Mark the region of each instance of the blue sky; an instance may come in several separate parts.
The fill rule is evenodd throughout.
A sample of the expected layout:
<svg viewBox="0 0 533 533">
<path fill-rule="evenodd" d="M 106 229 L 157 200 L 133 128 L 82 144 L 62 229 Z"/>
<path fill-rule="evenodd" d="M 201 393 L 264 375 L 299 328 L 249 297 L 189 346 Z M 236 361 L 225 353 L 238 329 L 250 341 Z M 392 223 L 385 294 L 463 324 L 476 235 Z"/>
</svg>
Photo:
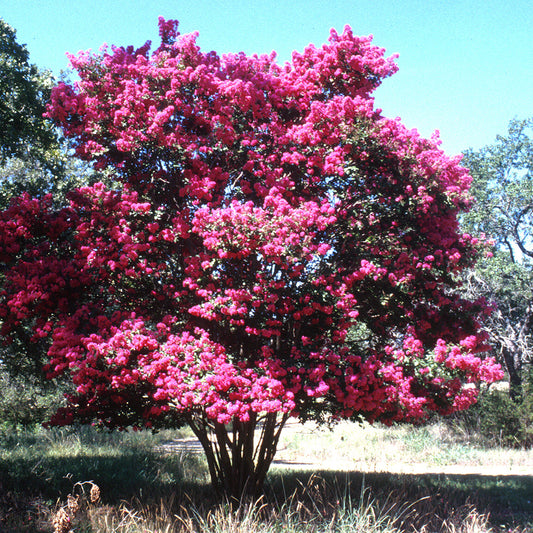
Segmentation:
<svg viewBox="0 0 533 533">
<path fill-rule="evenodd" d="M 376 106 L 382 108 L 386 116 L 401 117 L 408 128 L 417 128 L 425 137 L 440 129 L 444 149 L 451 155 L 469 147 L 478 148 L 493 141 L 497 133 L 505 133 L 510 118 L 533 116 L 533 8 L 528 0 L 476 0 L 291 0 L 287 1 L 231 0 L 111 0 L 0 0 L 0 16 L 17 30 L 17 41 L 27 45 L 32 63 L 57 73 L 68 65 L 65 53 L 89 49 L 97 50 L 103 43 L 139 46 L 149 39 L 157 43 L 157 16 L 179 19 L 181 33 L 200 31 L 198 43 L 204 51 L 262 53 L 277 51 L 280 63 L 289 60 L 293 50 L 303 50 L 308 43 L 319 45 L 326 41 L 331 27 L 341 31 L 346 23 L 359 35 L 374 34 L 374 44 L 387 49 L 387 55 L 399 53 L 399 72 L 384 82 L 376 94 Z"/>
</svg>

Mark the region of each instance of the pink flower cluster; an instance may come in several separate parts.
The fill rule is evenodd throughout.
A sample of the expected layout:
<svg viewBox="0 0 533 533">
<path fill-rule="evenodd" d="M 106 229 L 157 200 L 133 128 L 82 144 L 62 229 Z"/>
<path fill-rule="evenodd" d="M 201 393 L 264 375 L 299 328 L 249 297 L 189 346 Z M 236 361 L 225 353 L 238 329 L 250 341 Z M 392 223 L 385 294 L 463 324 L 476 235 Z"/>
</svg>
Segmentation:
<svg viewBox="0 0 533 533">
<path fill-rule="evenodd" d="M 46 114 L 70 137 L 77 154 L 111 175 L 115 184 L 111 189 L 100 183 L 70 191 L 70 207 L 54 212 L 49 199 L 18 198 L 0 215 L 1 333 L 8 340 L 23 331 L 48 347 L 50 377 L 69 372 L 77 388 L 68 407 L 57 414 L 56 423 L 95 420 L 109 426 L 181 424 L 199 412 L 222 423 L 248 419 L 252 413 L 280 411 L 307 417 L 360 417 L 388 422 L 422 418 L 432 411 L 451 412 L 475 401 L 477 383 L 499 379 L 501 370 L 482 354 L 486 349 L 479 331 L 486 304 L 462 300 L 456 274 L 473 264 L 484 244 L 458 231 L 457 215 L 469 206 L 469 177 L 456 158 L 449 158 L 439 149 L 437 137 L 427 140 L 375 109 L 371 92 L 398 67 L 367 37 L 355 37 L 347 27 L 341 35 L 332 31 L 329 42 L 320 48 L 311 46 L 281 67 L 272 56 L 219 55 L 199 51 L 195 34 L 180 36 L 175 21 L 160 20 L 161 46 L 151 54 L 149 43 L 138 49 L 114 47 L 70 57 L 80 79 L 73 86 L 62 83 L 55 88 Z"/>
</svg>

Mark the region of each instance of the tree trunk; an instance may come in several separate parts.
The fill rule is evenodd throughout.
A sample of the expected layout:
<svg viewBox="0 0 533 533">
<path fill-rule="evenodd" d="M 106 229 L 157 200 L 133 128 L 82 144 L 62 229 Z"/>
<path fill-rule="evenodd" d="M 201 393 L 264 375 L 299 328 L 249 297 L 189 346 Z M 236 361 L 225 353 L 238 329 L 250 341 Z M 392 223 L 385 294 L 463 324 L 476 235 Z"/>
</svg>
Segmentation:
<svg viewBox="0 0 533 533">
<path fill-rule="evenodd" d="M 521 353 L 517 353 L 519 350 L 511 350 L 506 346 L 502 346 L 502 353 L 507 371 L 509 375 L 509 394 L 511 399 L 516 403 L 520 403 L 522 399 L 522 362 Z"/>
<path fill-rule="evenodd" d="M 222 496 L 227 497 L 229 501 L 239 502 L 248 497 L 257 498 L 262 492 L 267 473 L 275 455 L 281 432 L 289 416 L 287 413 L 270 413 L 260 416 L 256 413 L 251 413 L 249 421 L 241 421 L 234 418 L 231 424 L 226 425 L 210 420 L 203 413 L 196 415 L 189 420 L 189 425 L 202 445 L 205 452 L 213 488 Z"/>
</svg>

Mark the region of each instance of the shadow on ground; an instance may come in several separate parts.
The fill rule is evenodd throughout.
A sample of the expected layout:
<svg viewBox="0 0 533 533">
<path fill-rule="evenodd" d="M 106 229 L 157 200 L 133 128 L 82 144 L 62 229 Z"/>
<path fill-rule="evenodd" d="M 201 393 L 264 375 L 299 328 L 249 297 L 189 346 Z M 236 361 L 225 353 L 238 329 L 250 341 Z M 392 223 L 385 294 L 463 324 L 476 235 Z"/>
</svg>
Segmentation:
<svg viewBox="0 0 533 533">
<path fill-rule="evenodd" d="M 457 513 L 473 508 L 484 514 L 490 513 L 490 523 L 495 526 L 533 528 L 533 476 L 500 476 L 465 474 L 403 474 L 321 471 L 299 464 L 298 469 L 284 468 L 274 469 L 269 476 L 265 489 L 265 505 L 281 508 L 289 501 L 298 502 L 300 512 L 312 514 L 318 512 L 325 516 L 336 514 L 340 505 L 356 506 L 371 501 L 384 512 L 391 510 L 404 513 L 413 526 L 457 518 Z M 15 531 L 36 531 L 36 527 L 24 529 L 20 523 L 35 523 L 54 507 L 59 499 L 64 500 L 76 481 L 92 480 L 100 486 L 103 502 L 112 506 L 125 501 L 135 505 L 155 505 L 172 494 L 173 505 L 177 510 L 184 504 L 207 510 L 218 503 L 208 483 L 202 458 L 197 455 L 158 454 L 154 452 L 125 454 L 117 456 L 99 454 L 37 459 L 23 459 L 0 462 L 0 532 Z"/>
</svg>

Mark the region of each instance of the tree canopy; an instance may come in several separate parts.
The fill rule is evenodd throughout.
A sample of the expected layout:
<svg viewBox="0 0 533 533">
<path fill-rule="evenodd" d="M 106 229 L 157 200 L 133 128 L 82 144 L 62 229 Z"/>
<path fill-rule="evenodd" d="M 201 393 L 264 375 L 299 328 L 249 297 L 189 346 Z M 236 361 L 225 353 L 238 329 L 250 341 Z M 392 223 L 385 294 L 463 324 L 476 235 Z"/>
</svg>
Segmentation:
<svg viewBox="0 0 533 533">
<path fill-rule="evenodd" d="M 47 149 L 57 140 L 50 122 L 45 120 L 43 116 L 53 83 L 50 75 L 40 71 L 36 66 L 29 63 L 29 56 L 26 47 L 16 42 L 16 32 L 4 21 L 0 18 L 0 163 L 10 157 L 18 157 L 26 155 L 30 152 L 42 156 Z"/>
<path fill-rule="evenodd" d="M 449 413 L 473 404 L 480 380 L 490 382 L 502 376 L 499 366 L 482 355 L 487 348 L 478 327 L 487 310 L 483 302 L 462 299 L 459 288 L 459 272 L 471 266 L 483 248 L 477 239 L 459 231 L 457 215 L 469 206 L 469 175 L 456 158 L 449 158 L 439 149 L 437 139 L 426 140 L 375 110 L 371 93 L 398 68 L 368 37 L 356 37 L 347 26 L 341 35 L 332 30 L 328 44 L 293 54 L 292 62 L 278 66 L 274 56 L 202 53 L 196 44 L 196 34 L 179 36 L 176 22 L 159 19 L 161 45 L 150 55 L 150 42 L 138 49 L 118 47 L 71 57 L 80 81 L 54 87 L 48 113 L 75 146 L 77 155 L 114 174 L 114 188 L 100 183 L 70 191 L 70 206 L 55 210 L 49 197 L 36 199 L 24 194 L 0 215 L 0 263 L 5 280 L 0 302 L 3 337 L 15 339 L 21 326 L 31 329 L 34 340 L 48 344 L 49 377 L 70 373 L 77 389 L 54 423 L 96 422 L 109 427 L 170 427 L 189 424 L 204 446 L 214 486 L 233 495 L 260 490 L 277 445 L 280 431 L 289 416 L 319 420 L 417 421 L 434 412 Z"/>
<path fill-rule="evenodd" d="M 531 238 L 533 227 L 533 141 L 532 135 L 533 119 L 515 119 L 510 122 L 507 135 L 498 135 L 494 143 L 476 151 L 466 150 L 463 162 L 470 170 L 473 180 L 471 189 L 476 201 L 472 209 L 462 217 L 462 225 L 468 232 L 483 233 L 495 241 L 495 256 L 481 261 L 469 277 L 471 294 L 484 297 L 496 307 L 487 325 L 491 335 L 491 344 L 509 373 L 511 397 L 519 401 L 522 397 L 522 365 L 531 362 L 533 313 L 532 276 L 533 243 Z"/>
<path fill-rule="evenodd" d="M 16 41 L 16 31 L 0 18 L 0 208 L 7 208 L 11 198 L 26 192 L 37 198 L 51 192 L 55 204 L 65 204 L 66 191 L 82 184 L 89 183 L 95 172 L 90 171 L 87 164 L 68 156 L 69 148 L 65 143 L 51 120 L 43 116 L 55 81 L 50 73 L 39 69 L 30 63 L 27 48 Z"/>
<path fill-rule="evenodd" d="M 497 247 L 508 252 L 513 262 L 529 262 L 533 256 L 533 245 L 531 238 L 533 227 L 533 140 L 530 136 L 533 132 L 533 118 L 520 120 L 516 118 L 510 122 L 507 136 L 497 135 L 495 143 L 476 151 L 470 149 L 465 152 L 463 162 L 469 169 L 473 178 L 472 193 L 476 200 L 474 208 L 464 216 L 465 227 L 472 231 L 482 232 L 493 238 Z"/>
</svg>

